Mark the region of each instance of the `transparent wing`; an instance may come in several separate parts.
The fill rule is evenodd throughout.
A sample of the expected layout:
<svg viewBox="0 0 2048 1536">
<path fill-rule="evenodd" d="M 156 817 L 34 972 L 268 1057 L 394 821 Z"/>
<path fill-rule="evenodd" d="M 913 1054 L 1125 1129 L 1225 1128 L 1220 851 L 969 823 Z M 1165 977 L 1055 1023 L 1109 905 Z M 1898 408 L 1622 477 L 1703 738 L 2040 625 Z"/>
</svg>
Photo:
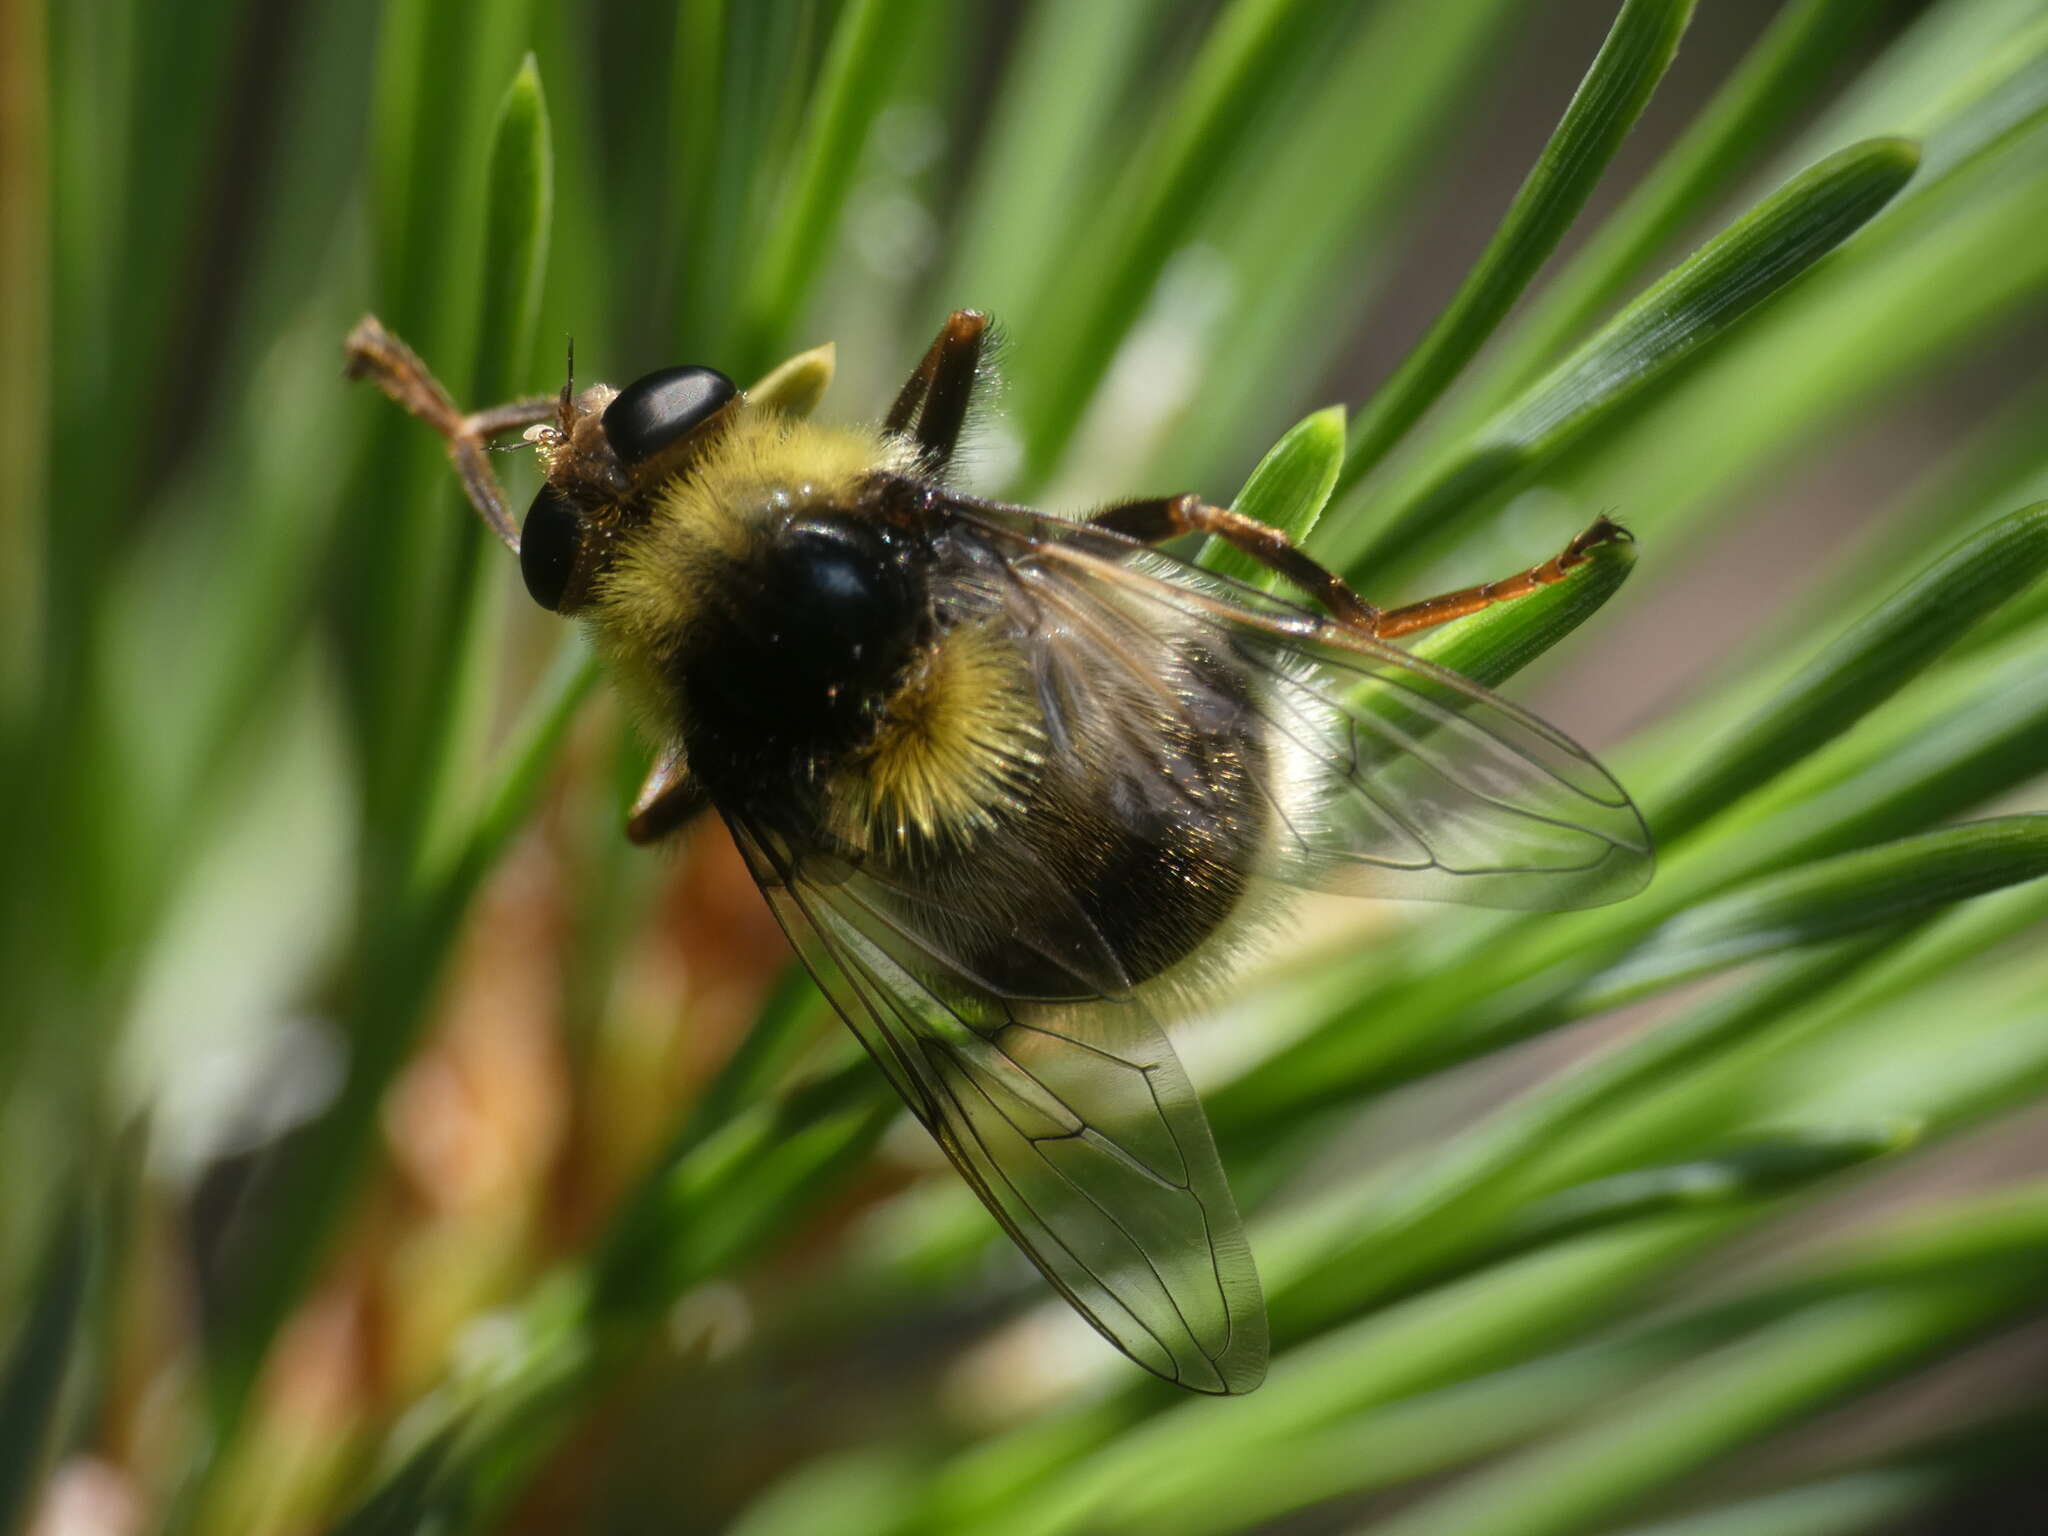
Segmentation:
<svg viewBox="0 0 2048 1536">
<path fill-rule="evenodd" d="M 1107 1339 L 1144 1368 L 1183 1387 L 1207 1393 L 1243 1393 L 1258 1385 L 1266 1370 L 1268 1342 L 1263 1293 L 1200 1104 L 1158 1023 L 1129 996 L 1050 1006 L 1003 997 L 968 974 L 898 894 L 844 865 L 817 872 L 776 836 L 729 817 L 727 823 L 808 971 L 979 1197 L 1058 1291 Z"/>
<path fill-rule="evenodd" d="M 1640 891 L 1653 868 L 1649 834 L 1628 795 L 1593 757 L 1559 731 L 1467 679 L 1372 638 L 1104 531 L 1013 508 L 963 501 L 955 509 L 1002 550 L 1012 574 L 1019 639 L 1038 651 L 1033 666 L 1056 684 L 1042 690 L 1050 714 L 1092 712 L 1090 678 L 1153 675 L 1152 708 L 1175 711 L 1190 730 L 1210 728 L 1220 713 L 1239 709 L 1259 716 L 1274 751 L 1253 770 L 1280 837 L 1270 874 L 1302 887 L 1393 899 L 1427 899 L 1520 909 L 1560 909 L 1609 903 Z M 1124 778 L 1150 784 L 1153 801 L 1139 814 L 1161 816 L 1186 789 L 1165 766 L 1146 767 L 1160 733 L 1154 721 L 1127 709 L 1109 711 L 1109 720 L 1134 720 L 1119 751 L 1134 768 Z M 1231 662 L 1228 667 L 1169 673 L 1171 654 L 1192 647 Z M 1249 695 L 1212 680 L 1245 675 L 1253 680 Z"/>
</svg>

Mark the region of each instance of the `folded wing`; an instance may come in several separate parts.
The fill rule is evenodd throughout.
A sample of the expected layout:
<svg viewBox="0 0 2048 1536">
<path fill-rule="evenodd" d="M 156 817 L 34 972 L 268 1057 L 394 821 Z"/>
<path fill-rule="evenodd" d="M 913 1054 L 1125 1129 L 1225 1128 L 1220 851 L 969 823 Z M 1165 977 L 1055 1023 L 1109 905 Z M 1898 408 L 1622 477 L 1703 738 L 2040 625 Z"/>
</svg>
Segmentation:
<svg viewBox="0 0 2048 1536">
<path fill-rule="evenodd" d="M 1035 1004 L 1000 996 L 950 959 L 907 902 L 856 870 L 836 869 L 828 880 L 808 875 L 800 855 L 761 829 L 733 820 L 734 836 L 808 970 L 966 1180 L 1055 1288 L 1105 1337 L 1144 1368 L 1178 1385 L 1208 1393 L 1249 1392 L 1264 1376 L 1269 1345 L 1262 1296 L 1241 1224 L 1198 1101 L 1162 1030 L 1142 1005 L 1125 996 L 1075 1004 Z"/>
<path fill-rule="evenodd" d="M 1172 706 L 1196 726 L 1233 707 L 1258 713 L 1277 751 L 1257 771 L 1279 835 L 1267 873 L 1296 886 L 1388 899 L 1421 899 L 1520 909 L 1562 909 L 1603 904 L 1634 894 L 1648 881 L 1653 864 L 1649 834 L 1629 796 L 1591 755 L 1555 728 L 1467 679 L 1387 644 L 1103 531 L 1016 509 L 969 504 L 960 513 L 1002 549 L 1015 578 L 1019 642 L 1046 651 L 1034 663 L 1045 674 L 1082 679 L 1106 669 L 1152 669 L 1162 634 L 1228 662 L 1215 675 L 1251 678 L 1251 694 L 1225 697 L 1190 674 L 1175 679 Z M 1186 792 L 1164 773 L 1154 773 L 1158 802 Z M 1126 755 L 1142 764 L 1147 744 L 1133 738 Z"/>
</svg>

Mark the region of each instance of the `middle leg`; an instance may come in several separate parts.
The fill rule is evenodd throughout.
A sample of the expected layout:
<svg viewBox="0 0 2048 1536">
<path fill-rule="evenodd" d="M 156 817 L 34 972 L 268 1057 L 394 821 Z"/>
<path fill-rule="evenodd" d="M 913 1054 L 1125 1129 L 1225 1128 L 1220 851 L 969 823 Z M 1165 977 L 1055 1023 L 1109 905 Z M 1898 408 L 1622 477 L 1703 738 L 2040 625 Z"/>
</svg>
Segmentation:
<svg viewBox="0 0 2048 1536">
<path fill-rule="evenodd" d="M 1379 638 L 1390 638 L 1431 628 L 1451 620 L 1529 595 L 1565 579 L 1572 570 L 1585 563 L 1593 549 L 1608 543 L 1632 542 L 1632 534 L 1603 515 L 1577 536 L 1559 554 L 1513 576 L 1469 587 L 1379 613 L 1374 634 Z"/>
<path fill-rule="evenodd" d="M 1186 534 L 1201 533 L 1220 538 L 1272 570 L 1323 605 L 1340 623 L 1372 633 L 1379 612 L 1357 595 L 1342 579 L 1299 549 L 1284 532 L 1238 512 L 1206 504 L 1193 494 L 1121 503 L 1104 509 L 1089 520 L 1092 525 L 1150 545 Z"/>
<path fill-rule="evenodd" d="M 659 753 L 636 796 L 627 821 L 626 836 L 635 845 L 652 845 L 681 827 L 709 803 L 707 798 L 689 774 L 680 747 L 672 745 Z"/>
<path fill-rule="evenodd" d="M 1377 639 L 1389 639 L 1424 630 L 1497 604 L 1523 597 L 1565 578 L 1600 545 L 1629 540 L 1628 532 L 1602 515 L 1558 555 L 1511 577 L 1463 589 L 1386 611 L 1367 603 L 1340 577 L 1300 550 L 1284 532 L 1237 512 L 1202 503 L 1197 496 L 1186 496 L 1120 503 L 1097 514 L 1092 525 L 1150 544 L 1193 532 L 1218 537 L 1261 563 L 1322 604 L 1338 622 Z"/>
</svg>

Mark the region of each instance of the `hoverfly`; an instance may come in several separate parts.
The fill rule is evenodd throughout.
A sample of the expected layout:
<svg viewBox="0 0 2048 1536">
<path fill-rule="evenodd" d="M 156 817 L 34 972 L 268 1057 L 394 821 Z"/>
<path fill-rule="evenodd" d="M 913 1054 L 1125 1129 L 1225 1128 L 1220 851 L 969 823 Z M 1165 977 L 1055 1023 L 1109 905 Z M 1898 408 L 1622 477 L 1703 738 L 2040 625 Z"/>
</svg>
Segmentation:
<svg viewBox="0 0 2048 1536">
<path fill-rule="evenodd" d="M 1198 1392 L 1245 1393 L 1265 1375 L 1268 1337 L 1260 1282 L 1201 1107 L 1153 1012 L 1214 985 L 1278 922 L 1301 889 L 1535 909 L 1590 905 L 1634 893 L 1649 876 L 1649 837 L 1630 799 L 1589 755 L 1546 723 L 1389 641 L 1555 582 L 1621 531 L 1602 518 L 1553 559 L 1508 579 L 1383 611 L 1266 526 L 1188 495 L 1122 501 L 1080 523 L 966 494 L 947 478 L 985 361 L 986 318 L 953 313 L 878 426 L 824 426 L 699 366 L 463 414 L 412 351 L 369 318 L 348 339 L 349 366 L 442 434 L 476 511 L 518 557 L 528 591 L 542 607 L 581 619 L 658 750 L 625 831 L 654 842 L 707 804 L 721 816 L 808 972 L 975 1192 L 1062 1297 L 1145 1370 Z M 1190 532 L 1217 535 L 1285 577 L 1319 612 L 1206 573 L 1154 547 Z M 523 429 L 546 480 L 516 528 L 484 453 L 490 438 Z"/>
</svg>

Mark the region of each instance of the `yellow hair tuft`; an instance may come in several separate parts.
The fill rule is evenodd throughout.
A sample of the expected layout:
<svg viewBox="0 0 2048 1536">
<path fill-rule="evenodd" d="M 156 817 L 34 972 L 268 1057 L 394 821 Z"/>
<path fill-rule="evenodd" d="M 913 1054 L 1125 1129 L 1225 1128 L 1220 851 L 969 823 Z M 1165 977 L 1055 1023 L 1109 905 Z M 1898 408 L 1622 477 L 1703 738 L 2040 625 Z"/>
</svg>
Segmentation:
<svg viewBox="0 0 2048 1536">
<path fill-rule="evenodd" d="M 1043 742 L 1036 702 L 1027 685 L 1021 658 L 1009 640 L 987 625 L 962 625 L 926 652 L 891 700 L 876 735 L 838 787 L 841 804 L 871 845 L 911 851 L 921 844 L 969 841 L 1005 812 L 1021 811 L 1033 767 L 1043 759 Z"/>
</svg>

